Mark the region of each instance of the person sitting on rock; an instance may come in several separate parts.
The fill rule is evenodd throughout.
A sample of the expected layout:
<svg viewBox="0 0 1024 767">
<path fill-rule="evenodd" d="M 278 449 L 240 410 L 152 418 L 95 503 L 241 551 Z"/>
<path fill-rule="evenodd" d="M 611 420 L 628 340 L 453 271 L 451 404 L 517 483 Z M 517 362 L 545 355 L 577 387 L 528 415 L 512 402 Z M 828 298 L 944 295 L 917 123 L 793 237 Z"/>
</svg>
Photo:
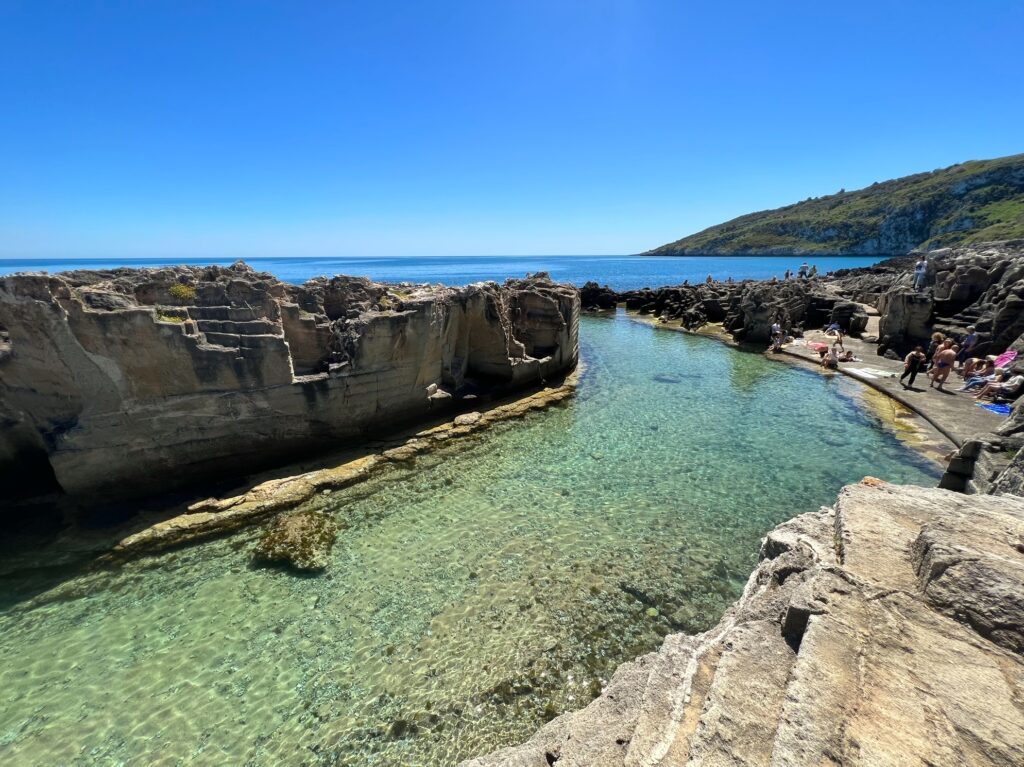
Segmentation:
<svg viewBox="0 0 1024 767">
<path fill-rule="evenodd" d="M 714 282 L 713 278 L 711 274 L 708 274 L 707 278 L 706 279 L 706 284 L 711 284 Z"/>
<path fill-rule="evenodd" d="M 823 356 L 821 362 L 822 365 L 825 369 L 838 370 L 839 356 L 835 344 L 833 344 Z"/>
<path fill-rule="evenodd" d="M 899 379 L 905 390 L 912 388 L 917 374 L 925 364 L 926 360 L 925 351 L 922 346 L 917 346 L 904 359 L 905 368 L 903 373 Z M 909 381 L 903 384 L 903 379 L 909 376 Z"/>
<path fill-rule="evenodd" d="M 941 348 L 935 355 L 933 361 L 933 367 L 931 373 L 932 380 L 930 384 L 930 388 L 936 388 L 940 391 L 943 391 L 943 386 L 951 371 L 958 351 L 958 347 L 952 344 L 950 339 L 944 340 Z"/>
<path fill-rule="evenodd" d="M 974 396 L 979 399 L 987 397 L 1005 399 L 1014 399 L 1019 396 L 1024 388 L 1024 368 L 1015 368 L 1011 376 L 1008 371 L 1004 373 L 1001 380 L 992 381 L 987 384 Z"/>
<path fill-rule="evenodd" d="M 979 336 L 974 325 L 967 328 L 968 335 L 962 340 L 961 349 L 957 357 L 957 362 L 963 364 L 971 354 L 974 348 L 978 344 Z"/>
<path fill-rule="evenodd" d="M 808 277 L 811 278 L 817 276 L 818 271 L 816 265 L 812 265 L 809 270 L 808 273 Z"/>
</svg>

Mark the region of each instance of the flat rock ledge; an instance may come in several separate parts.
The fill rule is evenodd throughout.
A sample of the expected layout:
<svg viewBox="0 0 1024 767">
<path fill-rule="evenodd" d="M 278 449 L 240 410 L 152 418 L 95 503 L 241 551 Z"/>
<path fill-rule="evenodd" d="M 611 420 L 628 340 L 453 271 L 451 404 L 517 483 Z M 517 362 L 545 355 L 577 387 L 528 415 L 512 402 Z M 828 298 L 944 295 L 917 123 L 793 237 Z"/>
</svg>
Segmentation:
<svg viewBox="0 0 1024 767">
<path fill-rule="evenodd" d="M 186 512 L 157 523 L 122 539 L 108 556 L 115 560 L 158 551 L 227 533 L 262 521 L 276 514 L 296 507 L 319 493 L 338 490 L 367 480 L 390 463 L 409 461 L 453 440 L 469 436 L 500 422 L 522 417 L 533 411 L 542 410 L 565 400 L 574 395 L 582 366 L 556 386 L 548 386 L 518 399 L 491 407 L 480 412 L 465 413 L 446 423 L 419 431 L 405 441 L 397 441 L 390 446 L 331 467 L 261 482 L 240 495 L 224 498 L 209 498 L 190 505 Z"/>
<path fill-rule="evenodd" d="M 464 762 L 462 767 L 649 767 L 675 765 L 765 765 L 1020 766 L 1024 759 L 1024 498 L 971 496 L 943 490 L 892 485 L 871 478 L 842 490 L 835 507 L 800 516 L 776 528 L 762 541 L 761 560 L 738 601 L 713 630 L 694 636 L 678 634 L 667 637 L 660 650 L 620 667 L 603 693 L 586 708 L 553 720 L 522 745 Z"/>
</svg>

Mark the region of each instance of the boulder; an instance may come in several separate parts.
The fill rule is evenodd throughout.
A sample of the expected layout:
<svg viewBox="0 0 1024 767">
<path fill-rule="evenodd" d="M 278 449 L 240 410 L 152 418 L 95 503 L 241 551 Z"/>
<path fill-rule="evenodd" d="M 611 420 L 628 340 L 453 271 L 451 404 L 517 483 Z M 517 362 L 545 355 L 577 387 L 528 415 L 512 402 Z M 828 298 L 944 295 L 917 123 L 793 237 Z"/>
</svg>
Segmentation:
<svg viewBox="0 0 1024 767">
<path fill-rule="evenodd" d="M 316 511 L 299 511 L 282 514 L 273 520 L 253 551 L 253 560 L 259 564 L 282 564 L 300 572 L 315 573 L 325 571 L 329 564 L 329 557 L 339 528 L 328 514 Z"/>
</svg>

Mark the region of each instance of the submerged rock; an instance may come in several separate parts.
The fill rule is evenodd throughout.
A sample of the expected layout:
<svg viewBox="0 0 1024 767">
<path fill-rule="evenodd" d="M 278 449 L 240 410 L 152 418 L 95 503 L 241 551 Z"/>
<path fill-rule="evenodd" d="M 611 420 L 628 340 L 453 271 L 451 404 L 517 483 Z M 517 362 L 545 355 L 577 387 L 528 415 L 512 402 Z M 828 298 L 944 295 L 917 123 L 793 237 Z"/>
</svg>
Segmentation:
<svg viewBox="0 0 1024 767">
<path fill-rule="evenodd" d="M 322 572 L 328 568 L 329 556 L 338 532 L 338 525 L 326 513 L 311 511 L 299 511 L 281 515 L 274 520 L 256 546 L 253 556 L 255 562 L 261 564 L 283 564 L 301 572 Z"/>
</svg>

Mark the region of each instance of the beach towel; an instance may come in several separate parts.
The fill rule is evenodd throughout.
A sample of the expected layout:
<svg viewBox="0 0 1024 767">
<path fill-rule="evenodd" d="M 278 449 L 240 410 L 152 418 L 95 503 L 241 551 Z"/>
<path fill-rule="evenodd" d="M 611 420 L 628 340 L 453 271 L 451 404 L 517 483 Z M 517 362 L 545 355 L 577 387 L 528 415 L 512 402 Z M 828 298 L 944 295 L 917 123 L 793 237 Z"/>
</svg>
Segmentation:
<svg viewBox="0 0 1024 767">
<path fill-rule="evenodd" d="M 809 342 L 807 345 L 809 348 L 815 351 L 827 350 L 829 348 L 827 344 L 819 342 Z"/>
<path fill-rule="evenodd" d="M 1011 406 L 1007 404 L 975 403 L 977 405 L 1000 415 L 1009 415 L 1011 411 Z"/>
<path fill-rule="evenodd" d="M 1019 354 L 1013 350 L 1007 350 L 996 358 L 994 366 L 1004 368 L 1010 363 L 1014 361 Z"/>
</svg>

